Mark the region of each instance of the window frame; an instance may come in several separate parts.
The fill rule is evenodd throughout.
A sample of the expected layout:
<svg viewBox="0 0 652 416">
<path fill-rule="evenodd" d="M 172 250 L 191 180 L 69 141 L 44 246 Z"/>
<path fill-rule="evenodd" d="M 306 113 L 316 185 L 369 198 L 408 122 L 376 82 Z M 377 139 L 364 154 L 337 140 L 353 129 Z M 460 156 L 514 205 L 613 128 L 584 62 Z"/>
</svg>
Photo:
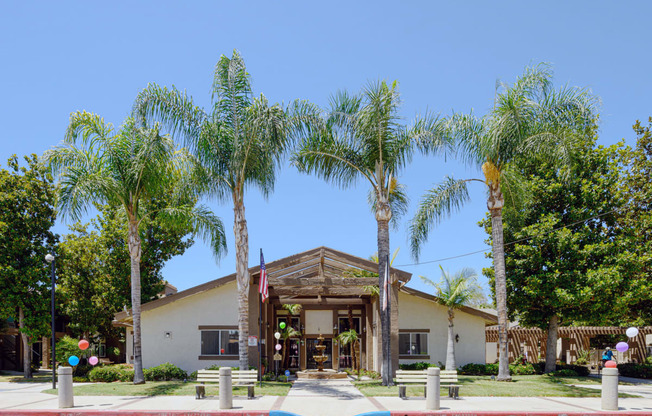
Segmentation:
<svg viewBox="0 0 652 416">
<path fill-rule="evenodd" d="M 203 328 L 199 327 L 200 337 L 200 359 L 207 358 L 218 357 L 221 359 L 227 359 L 235 357 L 235 360 L 239 358 L 239 343 L 237 345 L 238 351 L 234 354 L 225 353 L 221 353 L 221 349 L 223 337 L 225 334 L 228 338 L 233 331 L 238 335 L 238 328 L 226 328 L 222 327 L 218 328 L 213 328 L 207 327 Z M 217 347 L 217 351 L 214 353 L 203 353 L 203 332 L 218 332 Z"/>
<path fill-rule="evenodd" d="M 399 340 L 401 335 L 409 335 L 408 345 L 409 345 L 407 354 L 400 351 L 401 343 L 399 342 L 399 358 L 404 359 L 418 359 L 416 358 L 428 359 L 430 358 L 429 349 L 429 332 L 421 331 L 400 331 L 399 336 Z M 426 351 L 423 353 L 413 354 L 411 347 L 417 344 L 415 337 L 417 335 L 425 336 L 426 343 L 425 347 Z"/>
</svg>

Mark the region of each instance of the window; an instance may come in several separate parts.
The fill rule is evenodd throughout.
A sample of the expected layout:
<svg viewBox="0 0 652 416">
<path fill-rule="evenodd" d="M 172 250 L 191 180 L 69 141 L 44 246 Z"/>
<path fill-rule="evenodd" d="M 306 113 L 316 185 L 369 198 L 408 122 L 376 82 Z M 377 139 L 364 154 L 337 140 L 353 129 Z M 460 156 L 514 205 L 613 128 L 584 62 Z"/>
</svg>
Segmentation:
<svg viewBox="0 0 652 416">
<path fill-rule="evenodd" d="M 201 355 L 239 355 L 239 349 L 238 345 L 239 339 L 237 330 L 203 330 L 201 333 Z"/>
<path fill-rule="evenodd" d="M 341 333 L 350 330 L 349 321 L 348 317 L 344 317 L 340 316 L 338 320 L 339 328 L 339 333 Z M 353 320 L 353 328 L 359 336 L 361 336 L 360 325 L 360 317 L 353 317 L 352 322 Z"/>
<path fill-rule="evenodd" d="M 286 322 L 286 326 L 288 323 L 288 317 L 290 322 L 289 323 L 290 326 L 297 331 L 300 331 L 300 318 L 295 316 L 281 316 L 277 317 L 277 329 L 275 330 L 280 330 L 279 324 L 282 322 Z"/>
<path fill-rule="evenodd" d="M 399 355 L 428 355 L 427 341 L 428 333 L 399 333 Z"/>
</svg>

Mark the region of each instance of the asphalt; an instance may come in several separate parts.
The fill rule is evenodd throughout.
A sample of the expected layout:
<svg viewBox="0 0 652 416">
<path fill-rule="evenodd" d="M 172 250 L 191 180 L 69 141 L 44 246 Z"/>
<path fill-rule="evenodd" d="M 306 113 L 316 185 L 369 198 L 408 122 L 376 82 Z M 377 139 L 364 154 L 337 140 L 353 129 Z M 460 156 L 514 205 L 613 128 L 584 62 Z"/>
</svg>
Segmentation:
<svg viewBox="0 0 652 416">
<path fill-rule="evenodd" d="M 365 397 L 347 380 L 311 381 L 296 381 L 287 396 L 258 396 L 252 400 L 242 397 L 233 397 L 234 410 L 247 411 L 264 411 L 281 410 L 305 416 L 353 416 L 361 413 L 378 411 L 407 412 L 425 410 L 425 398 L 411 398 L 404 400 L 394 397 Z M 601 398 L 537 397 L 462 397 L 458 400 L 441 397 L 441 409 L 456 412 L 502 412 L 529 413 L 536 412 L 583 413 L 600 412 Z M 76 396 L 74 410 L 88 409 L 134 411 L 154 410 L 163 412 L 179 410 L 200 412 L 220 409 L 218 397 L 208 397 L 202 400 L 196 400 L 191 396 L 157 396 L 151 397 L 129 396 Z M 0 382 L 0 413 L 9 414 L 13 411 L 29 409 L 35 410 L 58 409 L 58 399 L 56 395 L 41 393 L 52 386 L 48 383 L 16 383 Z M 644 396 L 639 398 L 619 398 L 619 413 L 638 412 L 652 413 L 652 384 L 639 383 L 632 385 L 619 385 L 619 391 Z M 595 385 L 586 387 L 600 388 Z"/>
</svg>

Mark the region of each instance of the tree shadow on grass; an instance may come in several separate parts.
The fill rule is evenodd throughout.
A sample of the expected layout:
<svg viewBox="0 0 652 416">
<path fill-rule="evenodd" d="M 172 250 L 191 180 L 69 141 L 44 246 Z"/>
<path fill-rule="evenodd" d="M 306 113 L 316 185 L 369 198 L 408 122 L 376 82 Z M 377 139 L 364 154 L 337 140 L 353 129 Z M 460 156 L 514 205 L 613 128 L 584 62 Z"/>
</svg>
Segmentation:
<svg viewBox="0 0 652 416">
<path fill-rule="evenodd" d="M 183 387 L 184 383 L 180 382 L 170 382 L 168 383 L 164 383 L 153 385 L 145 390 L 142 394 L 149 396 L 168 395 L 173 394 L 174 391 L 178 390 Z"/>
</svg>

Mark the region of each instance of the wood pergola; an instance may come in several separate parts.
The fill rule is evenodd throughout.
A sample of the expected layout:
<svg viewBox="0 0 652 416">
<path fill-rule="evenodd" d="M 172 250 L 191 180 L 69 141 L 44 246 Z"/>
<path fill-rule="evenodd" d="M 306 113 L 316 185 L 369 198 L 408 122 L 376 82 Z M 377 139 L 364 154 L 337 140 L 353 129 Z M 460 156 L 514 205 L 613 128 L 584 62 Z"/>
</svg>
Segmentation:
<svg viewBox="0 0 652 416">
<path fill-rule="evenodd" d="M 527 328 L 515 326 L 508 329 L 509 353 L 509 361 L 512 362 L 522 351 L 527 353 L 527 357 L 545 357 L 547 333 L 539 328 Z M 602 335 L 624 335 L 628 327 L 610 327 L 579 326 L 575 327 L 559 327 L 558 337 L 567 341 L 569 356 L 568 362 L 576 360 L 580 351 L 590 351 L 590 338 Z M 639 331 L 637 336 L 628 340 L 630 358 L 639 362 L 643 362 L 647 354 L 645 336 L 652 333 L 652 326 L 638 327 Z M 486 342 L 498 342 L 498 326 L 491 326 L 486 328 Z"/>
</svg>

